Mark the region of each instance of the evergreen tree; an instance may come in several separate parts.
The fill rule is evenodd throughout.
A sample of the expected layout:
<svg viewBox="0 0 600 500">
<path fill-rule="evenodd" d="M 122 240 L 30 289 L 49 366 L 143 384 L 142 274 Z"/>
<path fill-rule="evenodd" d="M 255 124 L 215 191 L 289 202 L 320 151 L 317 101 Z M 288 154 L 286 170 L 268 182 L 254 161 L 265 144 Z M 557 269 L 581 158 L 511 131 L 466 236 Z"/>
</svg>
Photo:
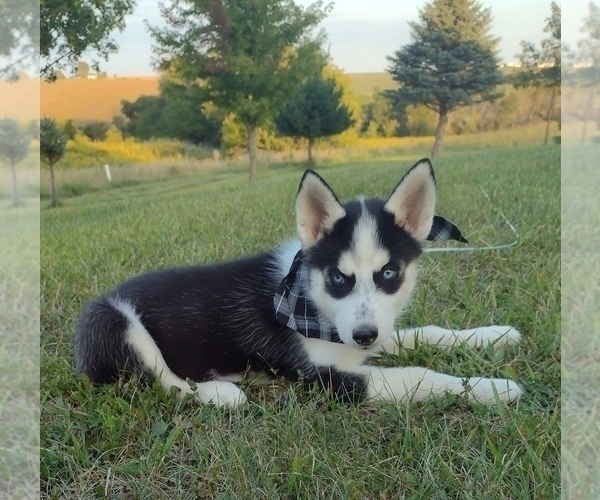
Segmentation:
<svg viewBox="0 0 600 500">
<path fill-rule="evenodd" d="M 296 138 L 308 138 L 308 163 L 313 165 L 314 161 L 312 150 L 315 139 L 338 134 L 349 128 L 353 123 L 349 108 L 342 103 L 343 92 L 336 87 L 336 83 L 331 79 L 324 79 L 320 77 L 313 77 L 304 84 L 298 90 L 284 106 L 275 120 L 275 124 L 279 133 Z"/>
<path fill-rule="evenodd" d="M 20 200 L 17 177 L 16 166 L 25 158 L 29 151 L 31 138 L 30 133 L 22 129 L 17 121 L 13 119 L 7 118 L 0 121 L 0 159 L 10 166 L 12 175 L 12 188 L 13 206 L 19 206 Z"/>
<path fill-rule="evenodd" d="M 516 88 L 523 87 L 531 87 L 547 89 L 550 95 L 549 104 L 545 114 L 546 126 L 544 144 L 548 144 L 550 123 L 554 116 L 560 116 L 555 113 L 555 104 L 561 90 L 561 15 L 560 8 L 556 3 L 551 2 L 551 16 L 547 20 L 543 31 L 551 36 L 543 40 L 539 50 L 532 42 L 521 41 L 522 52 L 519 56 L 522 66 L 522 70 L 513 75 L 512 81 Z"/>
<path fill-rule="evenodd" d="M 413 43 L 403 47 L 387 58 L 391 63 L 388 71 L 401 88 L 387 93 L 396 108 L 412 104 L 422 104 L 436 112 L 439 117 L 431 156 L 437 156 L 441 151 L 450 113 L 463 107 L 487 101 L 493 101 L 502 96 L 496 87 L 504 81 L 495 52 L 498 40 L 490 35 L 491 12 L 473 0 L 431 0 L 419 12 L 419 22 L 411 24 Z"/>
<path fill-rule="evenodd" d="M 61 131 L 53 119 L 45 118 L 40 121 L 40 159 L 49 167 L 51 175 L 51 206 L 55 208 L 58 204 L 57 192 L 55 184 L 54 167 L 57 162 L 62 158 L 66 151 L 67 136 Z"/>
<path fill-rule="evenodd" d="M 259 128 L 271 121 L 291 94 L 299 87 L 306 77 L 320 70 L 322 36 L 313 37 L 309 35 L 331 8 L 318 1 L 305 9 L 299 6 L 292 0 L 230 0 L 176 0 L 169 6 L 164 6 L 161 12 L 167 23 L 166 28 L 151 27 L 150 30 L 155 40 L 156 67 L 163 70 L 171 69 L 188 83 L 200 82 L 209 100 L 226 115 L 233 113 L 248 132 L 248 144 L 250 180 L 257 179 L 257 144 Z"/>
</svg>

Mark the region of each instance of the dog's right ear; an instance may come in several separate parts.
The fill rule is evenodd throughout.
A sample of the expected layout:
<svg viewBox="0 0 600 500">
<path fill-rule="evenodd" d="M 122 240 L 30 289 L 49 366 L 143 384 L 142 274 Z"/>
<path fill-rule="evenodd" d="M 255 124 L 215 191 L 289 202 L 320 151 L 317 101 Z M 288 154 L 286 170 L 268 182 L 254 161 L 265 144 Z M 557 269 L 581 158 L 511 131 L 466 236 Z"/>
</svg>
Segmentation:
<svg viewBox="0 0 600 500">
<path fill-rule="evenodd" d="M 330 232 L 337 221 L 344 217 L 346 213 L 333 191 L 321 177 L 312 170 L 307 170 L 302 178 L 297 195 L 296 204 L 297 232 L 302 244 L 303 249 L 308 249 L 318 242 L 322 237 Z"/>
</svg>

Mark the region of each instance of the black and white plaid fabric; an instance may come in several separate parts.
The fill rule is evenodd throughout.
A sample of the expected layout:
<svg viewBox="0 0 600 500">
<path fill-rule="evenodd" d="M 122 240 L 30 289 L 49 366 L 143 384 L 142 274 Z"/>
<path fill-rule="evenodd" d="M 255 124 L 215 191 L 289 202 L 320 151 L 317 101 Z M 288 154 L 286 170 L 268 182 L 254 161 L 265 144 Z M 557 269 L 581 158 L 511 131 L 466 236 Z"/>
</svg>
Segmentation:
<svg viewBox="0 0 600 500">
<path fill-rule="evenodd" d="M 450 221 L 440 216 L 435 215 L 430 233 L 426 239 L 430 241 L 439 241 L 452 239 L 464 243 L 468 243 L 468 240 L 465 239 L 457 226 Z"/>
<path fill-rule="evenodd" d="M 302 265 L 303 253 L 301 249 L 296 255 L 291 266 L 288 274 L 282 281 L 278 288 L 274 297 L 275 310 L 278 321 L 294 331 L 298 332 L 306 337 L 339 342 L 339 337 L 336 331 L 311 303 L 305 295 L 304 285 L 307 283 L 306 268 Z"/>
<path fill-rule="evenodd" d="M 334 327 L 320 314 L 318 310 L 308 299 L 305 294 L 305 285 L 308 279 L 305 267 L 303 265 L 303 253 L 301 249 L 294 258 L 289 271 L 278 287 L 273 299 L 277 320 L 290 329 L 308 338 L 315 338 L 335 342 L 341 342 L 338 334 Z M 462 242 L 468 242 L 453 223 L 439 216 L 435 216 L 431 231 L 427 239 L 433 241 L 453 239 Z"/>
</svg>

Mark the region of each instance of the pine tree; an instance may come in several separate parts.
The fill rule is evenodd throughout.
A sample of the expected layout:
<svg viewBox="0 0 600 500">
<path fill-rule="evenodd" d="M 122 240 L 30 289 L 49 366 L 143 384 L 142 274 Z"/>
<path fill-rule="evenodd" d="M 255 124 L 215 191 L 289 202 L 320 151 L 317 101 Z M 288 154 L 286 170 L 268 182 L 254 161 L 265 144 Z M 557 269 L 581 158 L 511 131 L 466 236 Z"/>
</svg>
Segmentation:
<svg viewBox="0 0 600 500">
<path fill-rule="evenodd" d="M 490 35 L 491 11 L 474 0 L 431 0 L 419 12 L 419 22 L 411 23 L 413 43 L 403 47 L 387 58 L 391 64 L 388 70 L 396 82 L 400 85 L 399 89 L 387 93 L 394 105 L 401 108 L 411 104 L 422 104 L 439 114 L 432 153 L 432 157 L 440 154 L 450 114 L 457 109 L 488 101 L 493 101 L 503 95 L 496 89 L 504 80 L 496 54 L 498 39 Z"/>
<path fill-rule="evenodd" d="M 349 128 L 353 123 L 349 108 L 342 103 L 343 93 L 341 89 L 336 88 L 336 82 L 332 79 L 325 79 L 318 76 L 310 79 L 301 87 L 284 106 L 275 121 L 278 132 L 291 137 L 308 139 L 308 163 L 313 165 L 314 161 L 312 150 L 315 139 L 338 134 Z"/>
</svg>

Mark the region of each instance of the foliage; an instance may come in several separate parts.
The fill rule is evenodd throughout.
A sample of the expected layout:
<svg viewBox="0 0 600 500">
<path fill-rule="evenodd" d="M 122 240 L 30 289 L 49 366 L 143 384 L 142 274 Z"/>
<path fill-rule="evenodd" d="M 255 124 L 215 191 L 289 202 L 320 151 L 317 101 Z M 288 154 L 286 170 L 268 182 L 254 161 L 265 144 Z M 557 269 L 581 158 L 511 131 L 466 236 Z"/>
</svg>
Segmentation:
<svg viewBox="0 0 600 500">
<path fill-rule="evenodd" d="M 551 36 L 541 41 L 541 49 L 536 48 L 532 42 L 521 41 L 522 52 L 518 55 L 522 65 L 522 70 L 517 72 L 513 75 L 512 81 L 515 87 L 532 87 L 555 88 L 560 89 L 561 79 L 561 14 L 559 5 L 552 1 L 551 6 L 551 16 L 546 19 L 546 24 L 543 31 Z"/>
<path fill-rule="evenodd" d="M 180 159 L 187 157 L 198 159 L 206 158 L 211 156 L 213 150 L 187 145 L 179 141 L 163 139 L 154 139 L 143 142 L 133 137 L 124 138 L 119 130 L 114 126 L 110 126 L 107 131 L 105 141 L 93 141 L 82 133 L 77 133 L 72 141 L 67 142 L 67 152 L 61 164 L 69 168 L 79 168 L 89 166 L 101 166 L 106 163 L 112 164 L 151 163 L 167 159 Z"/>
<path fill-rule="evenodd" d="M 125 16 L 133 11 L 135 0 L 105 0 L 101 1 L 89 0 L 41 0 L 39 9 L 41 22 L 40 47 L 42 62 L 41 74 L 45 78 L 52 81 L 54 77 L 53 72 L 60 69 L 74 69 L 81 56 L 91 50 L 97 53 L 98 57 L 107 60 L 108 56 L 118 50 L 118 46 L 110 36 L 115 30 L 122 31 L 125 27 Z M 92 67 L 99 72 L 99 61 L 94 61 Z"/>
<path fill-rule="evenodd" d="M 221 135 L 222 139 L 221 144 L 223 152 L 229 156 L 235 156 L 247 151 L 248 137 L 248 130 L 237 118 L 234 114 L 230 114 L 223 119 L 221 125 Z M 282 137 L 277 135 L 274 123 L 268 123 L 258 129 L 258 133 L 257 146 L 259 150 L 270 151 L 290 151 L 294 149 L 296 145 L 295 141 L 287 137 Z"/>
<path fill-rule="evenodd" d="M 0 121 L 0 159 L 11 167 L 12 181 L 12 190 L 13 206 L 20 206 L 20 197 L 17 178 L 16 165 L 22 161 L 27 155 L 30 149 L 30 144 L 32 139 L 31 130 L 23 129 L 16 120 L 10 118 L 6 118 Z"/>
<path fill-rule="evenodd" d="M 49 166 L 53 166 L 64 156 L 66 149 L 67 137 L 60 129 L 53 119 L 43 118 L 40 123 L 40 159 Z"/>
<path fill-rule="evenodd" d="M 195 144 L 209 144 L 217 147 L 220 142 L 220 123 L 215 117 L 206 112 L 205 96 L 197 84 L 186 85 L 170 81 L 163 81 L 160 86 L 160 96 L 141 96 L 134 102 L 122 101 L 122 113 L 128 120 L 122 124 L 122 130 L 125 134 L 145 140 L 153 138 L 166 138 L 177 139 Z"/>
<path fill-rule="evenodd" d="M 39 23 L 40 19 L 39 5 L 37 0 L 0 0 L 0 76 L 14 78 L 19 69 L 35 62 L 39 54 L 38 48 L 40 35 Z"/>
<path fill-rule="evenodd" d="M 387 92 L 395 106 L 404 106 L 410 104 L 422 104 L 435 111 L 439 116 L 432 156 L 439 154 L 446 129 L 449 114 L 455 110 L 481 102 L 492 101 L 501 96 L 496 87 L 505 80 L 498 66 L 498 61 L 489 45 L 493 45 L 493 39 L 485 34 L 489 29 L 489 9 L 482 10 L 480 4 L 470 0 L 457 4 L 443 0 L 432 0 L 419 13 L 420 23 L 411 23 L 413 43 L 403 47 L 388 58 L 391 64 L 388 70 L 401 87 L 397 90 Z M 434 19 L 428 17 L 438 11 L 447 11 L 462 19 L 472 19 L 471 23 L 480 23 L 474 25 L 472 31 L 485 38 L 488 48 L 474 37 L 473 33 L 460 31 L 465 26 L 459 23 L 455 28 L 442 13 Z M 456 9 L 457 5 L 464 9 L 461 16 Z"/>
<path fill-rule="evenodd" d="M 376 90 L 374 93 L 372 102 L 366 104 L 363 108 L 361 127 L 361 132 L 364 137 L 390 137 L 394 136 L 400 123 L 393 117 L 394 109 L 391 103 L 385 96 L 385 94 Z"/>
<path fill-rule="evenodd" d="M 446 44 L 450 45 L 460 42 L 473 41 L 482 47 L 496 53 L 501 39 L 490 34 L 493 18 L 490 7 L 484 8 L 482 4 L 475 0 L 429 0 L 419 11 L 419 22 L 408 22 L 416 38 L 426 38 L 428 34 L 432 32 L 442 35 Z"/>
<path fill-rule="evenodd" d="M 63 158 L 66 149 L 67 137 L 60 129 L 55 121 L 45 117 L 40 123 L 40 159 L 49 167 L 51 175 L 51 206 L 55 208 L 58 204 L 58 196 L 56 186 L 54 165 Z"/>
<path fill-rule="evenodd" d="M 77 128 L 73 123 L 73 121 L 69 119 L 65 121 L 62 127 L 63 131 L 66 135 L 68 140 L 73 140 L 77 132 Z"/>
<path fill-rule="evenodd" d="M 296 138 L 308 138 L 308 163 L 313 164 L 312 147 L 315 139 L 338 134 L 349 128 L 353 123 L 349 108 L 342 101 L 343 93 L 341 89 L 336 88 L 336 82 L 332 79 L 326 79 L 317 76 L 310 79 L 296 91 L 282 108 L 274 123 L 279 133 Z"/>
<path fill-rule="evenodd" d="M 228 2 L 208 0 L 181 0 L 160 9 L 167 24 L 165 28 L 149 27 L 155 41 L 155 63 L 158 68 L 174 70 L 186 82 L 200 81 L 208 99 L 225 114 L 234 113 L 239 121 L 248 129 L 248 147 L 250 159 L 250 180 L 257 177 L 256 152 L 258 129 L 271 121 L 285 101 L 306 78 L 320 69 L 322 36 L 310 37 L 309 33 L 325 16 L 330 9 L 319 1 L 304 9 L 290 0 L 256 0 L 252 2 L 237 0 Z"/>
<path fill-rule="evenodd" d="M 106 139 L 106 135 L 109 128 L 110 124 L 105 122 L 99 121 L 94 121 L 84 125 L 82 128 L 82 133 L 86 136 L 93 141 L 102 141 Z"/>
<path fill-rule="evenodd" d="M 551 17 L 547 18 L 543 32 L 549 34 L 549 38 L 542 40 L 540 49 L 537 49 L 532 42 L 521 41 L 522 52 L 519 56 L 523 68 L 512 76 L 512 81 L 515 87 L 533 87 L 547 89 L 551 96 L 550 103 L 546 111 L 547 126 L 544 140 L 544 144 L 548 144 L 549 136 L 549 125 L 553 117 L 557 116 L 554 110 L 556 96 L 560 95 L 561 85 L 561 15 L 560 6 L 554 2 L 551 2 Z"/>
<path fill-rule="evenodd" d="M 22 128 L 16 120 L 10 118 L 0 119 L 0 159 L 9 165 L 14 166 L 24 159 L 29 151 L 30 146 L 30 142 L 32 138 L 30 133 Z"/>
</svg>

